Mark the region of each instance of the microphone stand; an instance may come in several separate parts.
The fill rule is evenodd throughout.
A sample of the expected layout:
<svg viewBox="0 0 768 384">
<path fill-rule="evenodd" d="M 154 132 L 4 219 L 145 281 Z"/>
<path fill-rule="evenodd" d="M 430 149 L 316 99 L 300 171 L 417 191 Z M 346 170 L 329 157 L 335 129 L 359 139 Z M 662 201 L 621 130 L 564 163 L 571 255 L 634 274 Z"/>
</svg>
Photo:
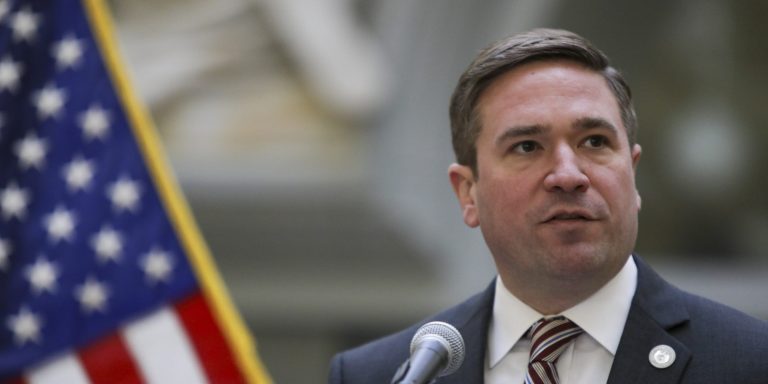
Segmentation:
<svg viewBox="0 0 768 384">
<path fill-rule="evenodd" d="M 447 362 L 447 352 L 444 345 L 436 340 L 425 340 L 413 354 L 410 359 L 406 360 L 400 367 L 393 378 L 391 384 L 427 384 L 432 383 L 442 370 Z"/>
<path fill-rule="evenodd" d="M 398 369 L 392 379 L 390 384 L 401 384 L 410 367 L 410 359 L 407 359 Z"/>
</svg>

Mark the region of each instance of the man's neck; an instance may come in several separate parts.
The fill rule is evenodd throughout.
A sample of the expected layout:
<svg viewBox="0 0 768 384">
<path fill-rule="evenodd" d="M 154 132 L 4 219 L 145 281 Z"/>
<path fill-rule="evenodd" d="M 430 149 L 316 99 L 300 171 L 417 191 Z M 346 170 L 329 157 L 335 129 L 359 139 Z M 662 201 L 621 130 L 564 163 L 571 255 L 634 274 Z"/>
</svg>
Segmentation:
<svg viewBox="0 0 768 384">
<path fill-rule="evenodd" d="M 559 314 L 585 300 L 595 293 L 616 275 L 620 269 L 599 275 L 578 279 L 555 279 L 539 278 L 531 281 L 530 276 L 522 277 L 511 274 L 504 274 L 499 271 L 503 282 L 507 290 L 527 305 L 544 315 L 552 315 Z"/>
</svg>

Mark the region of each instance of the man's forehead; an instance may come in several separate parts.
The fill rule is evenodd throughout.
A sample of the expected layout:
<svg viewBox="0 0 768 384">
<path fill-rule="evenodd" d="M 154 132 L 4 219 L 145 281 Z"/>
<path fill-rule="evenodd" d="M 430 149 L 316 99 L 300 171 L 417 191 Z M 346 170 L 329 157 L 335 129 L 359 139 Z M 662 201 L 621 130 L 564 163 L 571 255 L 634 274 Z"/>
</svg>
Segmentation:
<svg viewBox="0 0 768 384">
<path fill-rule="evenodd" d="M 588 78 L 601 79 L 605 80 L 604 76 L 599 72 L 577 61 L 569 59 L 548 59 L 546 60 L 537 60 L 524 63 L 509 69 L 493 77 L 483 91 L 478 100 L 480 103 L 500 87 L 507 87 L 511 84 L 524 83 L 534 83 L 541 82 L 546 79 L 557 80 L 559 86 L 563 87 L 567 87 L 577 80 Z M 605 89 L 610 92 L 609 84 L 604 81 Z"/>
<path fill-rule="evenodd" d="M 485 90 L 479 99 L 476 108 L 476 115 L 482 128 L 501 116 L 509 117 L 520 117 L 520 121 L 515 121 L 515 125 L 546 125 L 549 119 L 572 111 L 564 110 L 564 104 L 569 109 L 583 108 L 585 111 L 577 111 L 571 123 L 577 126 L 588 125 L 594 127 L 598 125 L 611 126 L 624 129 L 619 103 L 608 82 L 602 74 L 572 60 L 547 60 L 528 63 L 499 75 Z M 606 107 L 597 105 L 606 102 Z M 552 105 L 551 110 L 546 107 Z"/>
</svg>

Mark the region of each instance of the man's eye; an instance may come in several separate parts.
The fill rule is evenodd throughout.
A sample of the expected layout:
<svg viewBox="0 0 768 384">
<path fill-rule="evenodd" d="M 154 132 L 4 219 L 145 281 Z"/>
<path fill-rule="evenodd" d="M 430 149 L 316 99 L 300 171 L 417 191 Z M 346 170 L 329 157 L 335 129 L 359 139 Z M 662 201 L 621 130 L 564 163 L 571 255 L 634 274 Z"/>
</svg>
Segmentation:
<svg viewBox="0 0 768 384">
<path fill-rule="evenodd" d="M 534 141 L 533 141 L 527 140 L 529 141 L 525 141 L 518 143 L 512 147 L 513 152 L 524 153 L 528 153 L 533 152 L 539 148 L 539 144 Z"/>
<path fill-rule="evenodd" d="M 587 147 L 592 148 L 600 148 L 604 147 L 608 145 L 608 139 L 603 136 L 591 136 L 586 139 L 585 144 Z"/>
</svg>

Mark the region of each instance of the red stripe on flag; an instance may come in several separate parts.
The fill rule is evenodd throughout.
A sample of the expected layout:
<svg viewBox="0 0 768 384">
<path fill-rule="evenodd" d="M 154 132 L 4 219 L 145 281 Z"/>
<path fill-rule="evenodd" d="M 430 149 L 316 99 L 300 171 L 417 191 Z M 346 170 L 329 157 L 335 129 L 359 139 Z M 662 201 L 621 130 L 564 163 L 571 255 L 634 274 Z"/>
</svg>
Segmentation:
<svg viewBox="0 0 768 384">
<path fill-rule="evenodd" d="M 121 336 L 117 333 L 113 333 L 80 350 L 78 354 L 83 367 L 93 384 L 108 383 L 119 383 L 124 384 L 143 383 L 144 381 L 136 364 L 131 354 L 127 348 Z"/>
<path fill-rule="evenodd" d="M 26 384 L 28 383 L 23 376 L 19 376 L 21 377 L 16 377 L 5 381 L 5 384 Z"/>
<path fill-rule="evenodd" d="M 187 334 L 197 353 L 200 362 L 210 382 L 246 383 L 236 363 L 235 359 L 207 303 L 201 293 L 197 292 L 176 304 L 176 311 L 185 329 Z"/>
</svg>

